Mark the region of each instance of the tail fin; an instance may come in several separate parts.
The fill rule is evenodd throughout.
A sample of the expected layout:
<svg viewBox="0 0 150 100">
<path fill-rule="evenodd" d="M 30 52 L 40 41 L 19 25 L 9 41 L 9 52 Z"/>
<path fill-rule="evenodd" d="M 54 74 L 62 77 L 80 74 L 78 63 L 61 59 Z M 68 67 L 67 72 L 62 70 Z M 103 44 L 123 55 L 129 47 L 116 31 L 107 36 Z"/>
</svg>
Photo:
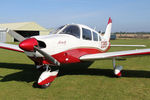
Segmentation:
<svg viewBox="0 0 150 100">
<path fill-rule="evenodd" d="M 110 39 L 111 33 L 112 23 L 112 19 L 109 17 L 108 23 L 106 29 L 104 36 L 104 37 L 108 42 Z"/>
</svg>

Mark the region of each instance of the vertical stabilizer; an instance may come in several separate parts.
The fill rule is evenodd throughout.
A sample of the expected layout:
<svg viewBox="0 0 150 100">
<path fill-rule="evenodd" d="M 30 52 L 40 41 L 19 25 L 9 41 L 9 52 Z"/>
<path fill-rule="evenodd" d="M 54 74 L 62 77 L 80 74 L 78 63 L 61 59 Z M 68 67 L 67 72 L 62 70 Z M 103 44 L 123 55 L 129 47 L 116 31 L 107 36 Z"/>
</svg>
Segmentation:
<svg viewBox="0 0 150 100">
<path fill-rule="evenodd" d="M 106 29 L 104 36 L 105 40 L 109 41 L 110 39 L 111 33 L 112 23 L 112 19 L 109 17 L 108 23 Z"/>
</svg>

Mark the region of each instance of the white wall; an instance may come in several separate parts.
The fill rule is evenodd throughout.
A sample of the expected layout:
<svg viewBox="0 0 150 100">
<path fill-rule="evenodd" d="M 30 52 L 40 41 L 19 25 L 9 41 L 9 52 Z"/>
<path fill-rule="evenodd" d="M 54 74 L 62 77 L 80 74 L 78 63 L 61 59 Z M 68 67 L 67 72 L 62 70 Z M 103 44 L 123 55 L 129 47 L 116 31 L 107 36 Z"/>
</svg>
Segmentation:
<svg viewBox="0 0 150 100">
<path fill-rule="evenodd" d="M 6 42 L 6 31 L 2 29 L 0 29 L 0 42 Z"/>
</svg>

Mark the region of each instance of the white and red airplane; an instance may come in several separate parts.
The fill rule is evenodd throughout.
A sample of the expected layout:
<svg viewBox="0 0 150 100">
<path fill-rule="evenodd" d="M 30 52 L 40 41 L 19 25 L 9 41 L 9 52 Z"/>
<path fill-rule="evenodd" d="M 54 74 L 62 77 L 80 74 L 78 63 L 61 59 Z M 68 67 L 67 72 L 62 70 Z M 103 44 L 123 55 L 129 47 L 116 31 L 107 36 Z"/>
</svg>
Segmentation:
<svg viewBox="0 0 150 100">
<path fill-rule="evenodd" d="M 30 59 L 34 61 L 37 68 L 41 68 L 46 67 L 45 71 L 43 71 L 39 78 L 37 83 L 40 87 L 45 88 L 49 86 L 51 82 L 55 79 L 57 75 L 59 70 L 58 66 L 61 66 L 63 64 L 78 63 L 88 61 L 92 61 L 102 59 L 108 59 L 112 58 L 113 59 L 113 63 L 114 73 L 115 75 L 120 77 L 121 75 L 122 66 L 116 66 L 115 62 L 115 58 L 123 56 L 141 55 L 145 55 L 150 54 L 150 49 L 144 49 L 123 51 L 109 52 L 105 52 L 109 50 L 110 46 L 145 46 L 143 45 L 110 45 L 110 38 L 112 25 L 112 21 L 110 17 L 108 23 L 108 24 L 104 35 L 100 34 L 96 31 L 92 29 L 87 26 L 79 24 L 68 24 L 63 26 L 59 28 L 52 34 L 44 36 L 34 36 L 27 39 L 22 36 L 11 30 L 7 30 L 7 32 L 20 42 L 19 46 L 17 45 L 2 43 L 0 43 L 0 48 L 16 51 L 25 53 Z M 56 70 L 51 69 L 51 66 L 56 66 L 58 69 Z"/>
</svg>

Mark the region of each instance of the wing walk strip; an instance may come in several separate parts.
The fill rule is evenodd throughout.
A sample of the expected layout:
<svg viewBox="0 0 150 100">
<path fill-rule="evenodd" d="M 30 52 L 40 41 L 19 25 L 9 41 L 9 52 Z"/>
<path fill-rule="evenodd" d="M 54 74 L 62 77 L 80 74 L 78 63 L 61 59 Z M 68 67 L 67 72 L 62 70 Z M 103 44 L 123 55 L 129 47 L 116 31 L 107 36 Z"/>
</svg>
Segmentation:
<svg viewBox="0 0 150 100">
<path fill-rule="evenodd" d="M 150 49 L 137 49 L 135 50 L 131 50 L 123 51 L 109 52 L 105 53 L 91 54 L 85 55 L 80 57 L 80 60 L 86 61 L 89 60 L 95 60 L 104 59 L 116 57 L 128 56 L 141 55 L 146 55 L 150 54 Z"/>
<path fill-rule="evenodd" d="M 18 45 L 8 44 L 4 43 L 0 43 L 0 48 L 14 51 L 21 52 L 25 52 L 19 48 Z"/>
</svg>

